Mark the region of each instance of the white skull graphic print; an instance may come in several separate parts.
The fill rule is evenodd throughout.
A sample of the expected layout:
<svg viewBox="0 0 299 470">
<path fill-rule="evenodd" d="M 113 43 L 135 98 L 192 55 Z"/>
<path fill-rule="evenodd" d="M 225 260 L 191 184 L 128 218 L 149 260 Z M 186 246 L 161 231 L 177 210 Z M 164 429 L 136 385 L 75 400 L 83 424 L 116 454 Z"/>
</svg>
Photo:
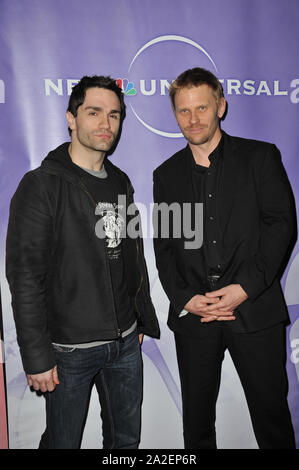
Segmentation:
<svg viewBox="0 0 299 470">
<path fill-rule="evenodd" d="M 124 217 L 120 213 L 124 207 L 117 204 L 110 203 L 106 203 L 98 202 L 95 212 L 96 215 L 100 215 L 100 219 L 96 225 L 96 235 L 100 238 L 105 237 L 106 241 L 107 251 L 109 259 L 118 259 L 121 251 L 121 244 L 122 234 L 125 224 Z"/>
</svg>

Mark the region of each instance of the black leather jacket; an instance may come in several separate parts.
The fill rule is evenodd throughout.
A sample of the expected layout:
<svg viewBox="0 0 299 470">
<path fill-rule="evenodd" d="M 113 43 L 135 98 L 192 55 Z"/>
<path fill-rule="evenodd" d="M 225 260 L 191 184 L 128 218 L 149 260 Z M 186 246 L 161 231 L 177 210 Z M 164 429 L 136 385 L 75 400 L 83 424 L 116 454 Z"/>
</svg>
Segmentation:
<svg viewBox="0 0 299 470">
<path fill-rule="evenodd" d="M 12 296 L 12 304 L 17 333 L 17 337 L 25 372 L 31 374 L 43 372 L 52 368 L 56 362 L 52 342 L 67 344 L 116 339 L 122 336 L 117 324 L 109 267 L 104 240 L 97 238 L 94 234 L 96 221 L 95 204 L 71 162 L 68 152 L 69 143 L 65 143 L 49 154 L 40 167 L 27 173 L 21 181 L 18 188 L 11 201 L 10 214 L 7 236 L 6 265 L 6 272 Z M 124 238 L 123 249 L 125 270 L 130 296 L 134 299 L 135 311 L 139 332 L 156 338 L 160 336 L 159 326 L 149 292 L 149 285 L 141 238 Z M 105 164 L 108 171 L 117 173 L 123 182 L 123 192 L 127 197 L 128 203 L 133 202 L 133 188 L 126 174 L 106 159 Z"/>
</svg>

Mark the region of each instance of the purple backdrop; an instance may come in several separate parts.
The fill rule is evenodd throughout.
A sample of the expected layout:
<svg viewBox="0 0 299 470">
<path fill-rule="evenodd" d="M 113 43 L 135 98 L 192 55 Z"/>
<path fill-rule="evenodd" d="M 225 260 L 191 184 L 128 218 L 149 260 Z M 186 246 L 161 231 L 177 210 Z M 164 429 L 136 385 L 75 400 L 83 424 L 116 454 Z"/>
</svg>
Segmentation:
<svg viewBox="0 0 299 470">
<path fill-rule="evenodd" d="M 5 328 L 10 440 L 12 447 L 36 447 L 44 422 L 43 402 L 28 390 L 20 361 L 10 306 L 10 296 L 4 274 L 4 248 L 9 202 L 24 172 L 39 165 L 48 151 L 68 139 L 65 111 L 71 86 L 84 75 L 107 74 L 122 80 L 128 110 L 121 140 L 112 160 L 129 174 L 135 187 L 135 199 L 148 207 L 152 201 L 152 172 L 155 167 L 185 144 L 172 114 L 166 87 L 182 70 L 195 66 L 209 68 L 222 80 L 229 107 L 223 127 L 230 134 L 274 142 L 279 148 L 297 200 L 299 200 L 299 183 L 297 178 L 299 78 L 298 67 L 298 24 L 299 4 L 297 0 L 254 0 L 250 2 L 213 0 L 209 2 L 198 0 L 165 0 L 161 2 L 150 0 L 120 0 L 116 2 L 67 0 L 1 0 L 0 5 L 0 157 L 1 283 L 3 287 L 3 305 Z M 178 376 L 172 337 L 165 324 L 168 304 L 157 277 L 150 236 L 150 213 L 144 210 L 145 246 L 153 297 L 161 325 L 162 339 L 157 342 L 146 338 L 143 347 L 145 370 L 145 390 L 142 447 L 163 448 L 182 447 L 181 432 L 181 407 Z M 217 417 L 220 447 L 256 447 L 243 394 L 228 356 L 225 361 Z M 282 280 L 292 322 L 288 330 L 287 345 L 288 350 L 289 400 L 299 448 L 299 413 L 298 409 L 299 387 L 299 292 L 297 286 L 299 271 L 298 244 L 296 246 Z M 85 447 L 93 446 L 92 436 L 98 420 L 98 411 L 88 418 Z"/>
</svg>

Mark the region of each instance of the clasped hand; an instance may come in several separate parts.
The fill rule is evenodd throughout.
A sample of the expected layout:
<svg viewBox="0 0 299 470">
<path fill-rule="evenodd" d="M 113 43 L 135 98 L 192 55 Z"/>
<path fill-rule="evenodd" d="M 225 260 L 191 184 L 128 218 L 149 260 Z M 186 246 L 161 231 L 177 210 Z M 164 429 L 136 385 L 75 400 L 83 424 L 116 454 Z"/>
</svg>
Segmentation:
<svg viewBox="0 0 299 470">
<path fill-rule="evenodd" d="M 201 323 L 207 323 L 213 321 L 231 321 L 236 319 L 234 312 L 237 307 L 248 298 L 247 294 L 239 284 L 232 284 L 215 291 L 209 292 L 204 295 L 196 295 L 190 299 L 190 301 L 183 307 L 189 312 L 201 316 Z"/>
</svg>

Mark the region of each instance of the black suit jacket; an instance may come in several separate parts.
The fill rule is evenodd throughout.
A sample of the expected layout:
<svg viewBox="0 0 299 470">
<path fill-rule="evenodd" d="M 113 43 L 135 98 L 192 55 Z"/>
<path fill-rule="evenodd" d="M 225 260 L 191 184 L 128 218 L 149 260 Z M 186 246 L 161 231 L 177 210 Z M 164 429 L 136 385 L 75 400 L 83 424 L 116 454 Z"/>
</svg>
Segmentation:
<svg viewBox="0 0 299 470">
<path fill-rule="evenodd" d="M 238 332 L 250 332 L 266 328 L 280 322 L 288 320 L 288 314 L 279 280 L 288 251 L 295 237 L 296 218 L 293 194 L 281 160 L 280 152 L 273 144 L 230 136 L 224 133 L 223 166 L 217 195 L 218 213 L 224 251 L 225 265 L 224 273 L 219 282 L 218 288 L 234 283 L 240 284 L 248 295 L 248 299 L 237 308 L 237 321 L 227 322 Z M 204 294 L 208 291 L 206 283 L 206 271 L 203 248 L 187 249 L 185 243 L 188 239 L 183 235 L 175 238 L 170 230 L 170 238 L 162 238 L 159 226 L 154 228 L 154 245 L 157 267 L 161 283 L 170 301 L 168 324 L 172 330 L 188 335 L 197 336 L 205 325 L 200 322 L 200 317 L 190 314 L 183 317 L 179 316 L 186 303 L 196 294 Z M 176 203 L 181 206 L 185 203 L 192 203 L 194 218 L 194 207 L 195 199 L 192 183 L 190 159 L 187 154 L 187 146 L 160 165 L 154 172 L 154 200 L 157 205 L 163 202 L 169 204 Z"/>
</svg>

